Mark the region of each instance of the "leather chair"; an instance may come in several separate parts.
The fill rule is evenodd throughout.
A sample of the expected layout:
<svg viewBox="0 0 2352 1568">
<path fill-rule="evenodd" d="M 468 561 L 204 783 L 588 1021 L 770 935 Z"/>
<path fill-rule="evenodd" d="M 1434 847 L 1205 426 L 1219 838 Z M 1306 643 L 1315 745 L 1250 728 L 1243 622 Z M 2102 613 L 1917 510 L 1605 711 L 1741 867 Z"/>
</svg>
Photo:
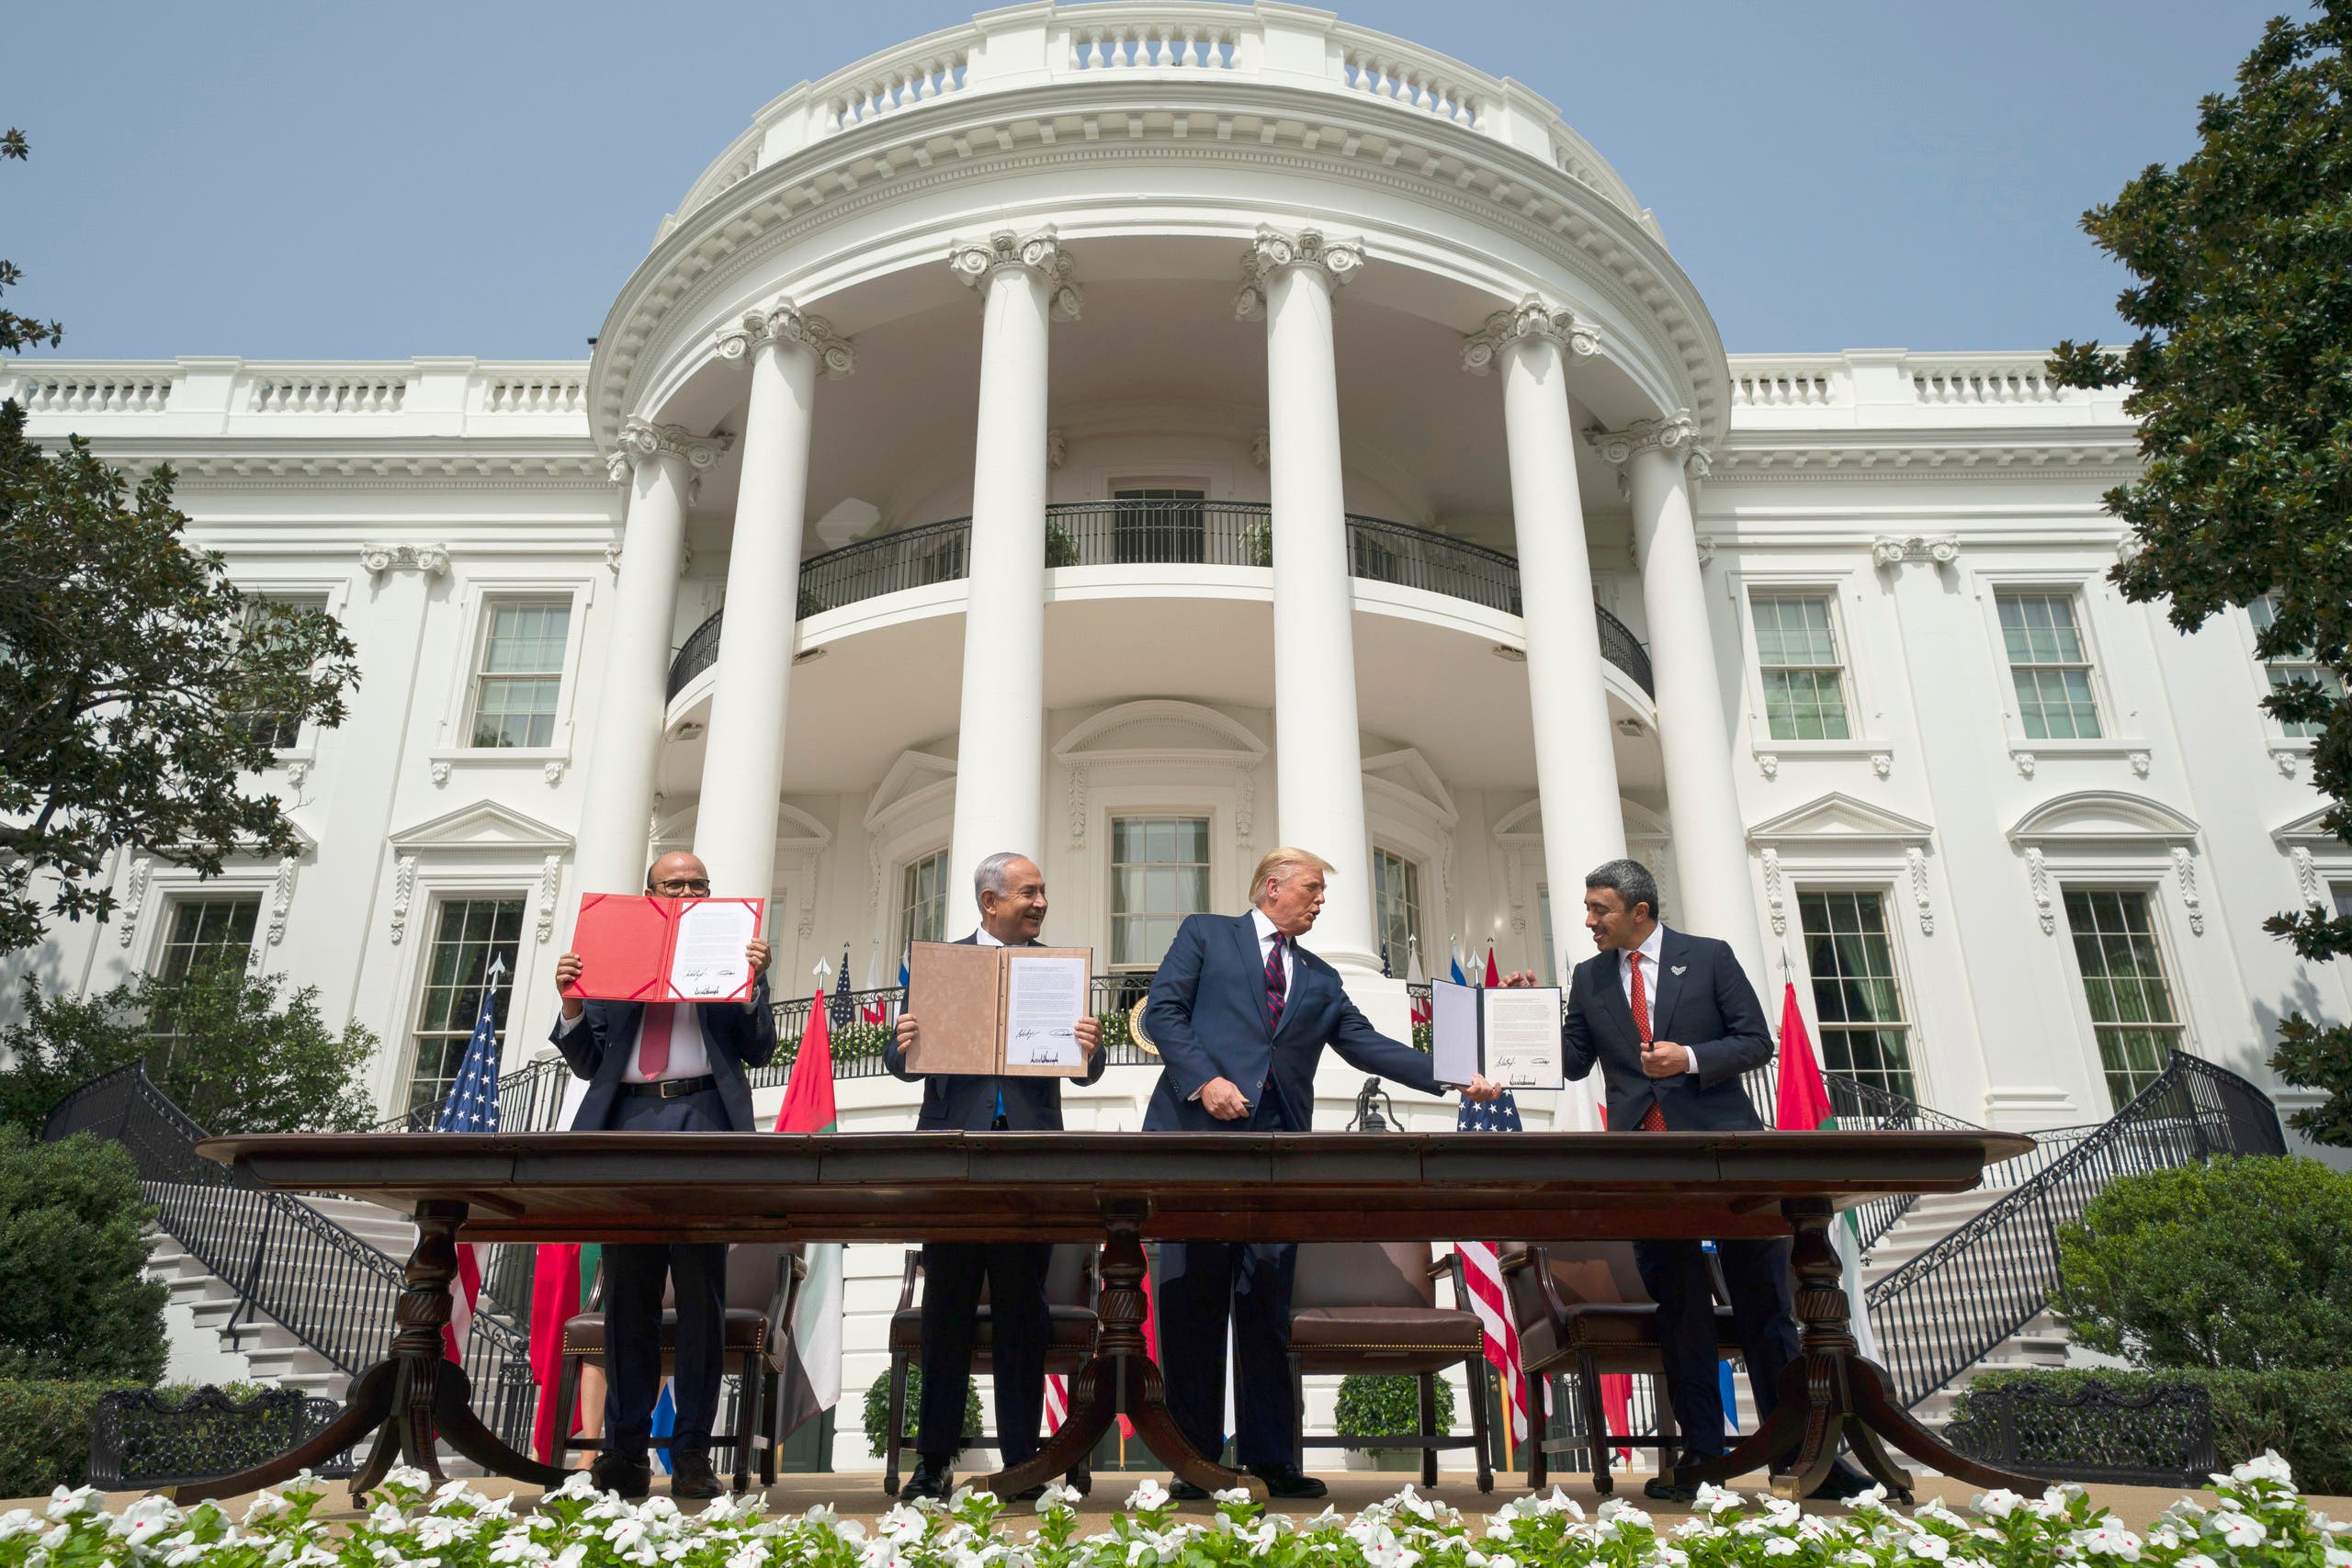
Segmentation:
<svg viewBox="0 0 2352 1568">
<path fill-rule="evenodd" d="M 1428 1243 L 1309 1243 L 1299 1246 L 1293 1288 L 1289 1356 L 1301 1427 L 1295 1461 L 1302 1465 L 1305 1448 L 1422 1450 L 1421 1484 L 1436 1485 L 1438 1450 L 1468 1448 L 1476 1452 L 1479 1491 L 1493 1490 L 1487 1421 L 1487 1371 L 1478 1318 L 1470 1310 L 1459 1263 L 1452 1252 L 1432 1262 Z M 1308 1373 L 1411 1375 L 1419 1381 L 1418 1431 L 1367 1438 L 1305 1433 L 1302 1378 Z M 1459 1364 L 1467 1376 L 1472 1436 L 1451 1438 L 1435 1430 L 1435 1382 L 1440 1372 Z M 1450 1279 L 1454 1308 L 1438 1306 L 1435 1283 L 1441 1275 Z"/>
<path fill-rule="evenodd" d="M 1656 1303 L 1641 1282 L 1631 1241 L 1521 1245 L 1502 1258 L 1501 1266 L 1520 1339 L 1530 1412 L 1548 1409 L 1544 1394 L 1557 1390 L 1560 1375 L 1573 1371 L 1577 1384 L 1577 1438 L 1549 1441 L 1539 1433 L 1527 1446 L 1527 1485 L 1533 1490 L 1546 1484 L 1550 1455 L 1582 1449 L 1589 1453 L 1595 1491 L 1606 1495 L 1614 1486 L 1609 1471 L 1612 1449 L 1657 1445 L 1660 1474 L 1668 1472 L 1677 1451 L 1677 1428 L 1666 1392 Z M 1609 1432 L 1599 1378 L 1611 1373 L 1645 1374 L 1652 1379 L 1657 1428 L 1655 1438 Z M 1742 1354 L 1725 1287 L 1710 1252 L 1719 1359 L 1735 1359 Z"/>
<path fill-rule="evenodd" d="M 788 1337 L 798 1290 L 806 1272 L 799 1244 L 737 1244 L 729 1250 L 725 1285 L 724 1355 L 735 1362 L 738 1385 L 733 1434 L 713 1432 L 712 1449 L 730 1450 L 734 1456 L 733 1490 L 747 1491 L 752 1451 L 758 1448 L 762 1484 L 775 1484 L 777 1455 L 784 1434 L 769 1429 L 783 1416 L 778 1382 L 789 1361 Z M 582 1369 L 591 1360 L 603 1363 L 605 1325 L 602 1305 L 605 1280 L 601 1260 L 586 1310 L 567 1320 L 563 1331 L 555 1425 L 554 1465 L 562 1469 L 571 1451 L 602 1451 L 604 1439 L 572 1435 Z M 676 1323 L 673 1293 L 666 1291 L 660 1328 L 664 1376 L 673 1372 Z M 652 1447 L 667 1448 L 665 1440 L 656 1438 Z"/>
<path fill-rule="evenodd" d="M 1046 1292 L 1051 1323 L 1045 1369 L 1047 1375 L 1071 1376 L 1093 1356 L 1099 1331 L 1097 1256 L 1094 1246 L 1058 1243 L 1047 1266 Z M 922 1314 L 918 1288 L 922 1276 L 921 1249 L 910 1248 L 906 1257 L 900 1298 L 890 1323 L 888 1341 L 890 1356 L 887 1430 L 896 1438 L 886 1442 L 884 1491 L 895 1497 L 900 1489 L 900 1450 L 904 1444 L 908 1372 L 910 1362 L 920 1362 Z M 992 1373 L 992 1321 L 985 1279 L 976 1319 L 972 1375 Z M 1091 1468 L 1080 1464 L 1068 1472 L 1068 1482 L 1083 1495 L 1091 1491 Z M 983 1430 L 974 1446 L 993 1447 L 1001 1435 Z"/>
</svg>

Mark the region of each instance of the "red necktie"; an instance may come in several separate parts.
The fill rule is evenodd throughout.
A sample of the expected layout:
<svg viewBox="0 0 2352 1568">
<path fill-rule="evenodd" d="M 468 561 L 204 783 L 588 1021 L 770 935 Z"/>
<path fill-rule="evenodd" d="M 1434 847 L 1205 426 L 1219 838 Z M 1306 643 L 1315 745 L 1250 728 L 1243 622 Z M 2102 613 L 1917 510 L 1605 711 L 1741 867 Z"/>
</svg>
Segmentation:
<svg viewBox="0 0 2352 1568">
<path fill-rule="evenodd" d="M 649 1004 L 644 1011 L 639 1051 L 639 1067 L 648 1081 L 658 1081 L 669 1065 L 675 1004 Z"/>
<path fill-rule="evenodd" d="M 1652 1026 L 1647 998 L 1643 976 L 1641 954 L 1637 952 L 1628 955 L 1632 967 L 1630 1007 L 1637 1035 L 1644 1046 L 1652 1043 Z M 1639 1126 L 1644 1131 L 1667 1131 L 1661 1107 L 1654 1098 Z"/>
</svg>

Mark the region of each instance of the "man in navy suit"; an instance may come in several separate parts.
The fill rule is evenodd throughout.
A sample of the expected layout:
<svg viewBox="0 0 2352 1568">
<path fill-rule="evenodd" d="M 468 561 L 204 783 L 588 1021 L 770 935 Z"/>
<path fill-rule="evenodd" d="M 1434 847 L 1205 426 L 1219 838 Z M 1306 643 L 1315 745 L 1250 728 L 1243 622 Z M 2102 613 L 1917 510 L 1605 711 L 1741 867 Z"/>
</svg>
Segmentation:
<svg viewBox="0 0 2352 1568">
<path fill-rule="evenodd" d="M 924 1283 L 921 1331 L 922 1393 L 917 1432 L 918 1464 L 901 1492 L 902 1498 L 947 1498 L 953 1490 L 952 1461 L 962 1443 L 966 1388 L 973 1358 L 975 1318 L 984 1279 L 989 1292 L 992 1339 L 991 1357 L 999 1447 L 1008 1468 L 1035 1455 L 1052 1322 L 1046 1286 L 1052 1244 L 1017 1243 L 925 1243 L 922 1249 Z M 919 1040 L 918 1020 L 906 1013 L 885 1048 L 885 1066 L 895 1077 L 925 1085 L 916 1130 L 1061 1131 L 1060 1077 L 914 1073 L 905 1055 Z M 981 925 L 961 942 L 992 946 L 1035 946 L 1048 908 L 1042 871 L 1027 857 L 1005 851 L 985 858 L 974 875 Z M 1090 1016 L 1077 1021 L 1076 1034 L 1089 1059 L 1080 1085 L 1096 1083 L 1104 1068 L 1099 1021 Z M 1043 1483 L 1020 1495 L 1030 1501 L 1043 1495 Z"/>
<path fill-rule="evenodd" d="M 1775 1048 L 1755 991 L 1728 943 L 1666 928 L 1655 877 L 1636 861 L 1607 861 L 1586 876 L 1585 924 L 1600 952 L 1572 972 L 1564 1034 L 1566 1075 L 1582 1081 L 1598 1063 L 1604 1076 L 1611 1131 L 1761 1131 L 1764 1125 L 1741 1084 L 1742 1075 L 1770 1061 Z M 1724 1414 L 1718 1378 L 1714 1298 L 1702 1244 L 1694 1239 L 1635 1242 L 1640 1276 L 1656 1303 L 1668 1389 L 1688 1464 L 1726 1452 Z M 1716 1246 L 1759 1422 L 1773 1411 L 1782 1372 L 1800 1351 L 1789 1269 L 1792 1242 L 1719 1240 Z M 1842 1462 L 1814 1495 L 1850 1496 L 1869 1481 Z M 1696 1491 L 1663 1474 L 1646 1483 L 1649 1497 L 1688 1503 Z M 1507 984 L 1532 985 L 1532 974 L 1510 975 Z"/>
<path fill-rule="evenodd" d="M 1353 1066 L 1433 1094 L 1442 1093 L 1429 1055 L 1378 1033 L 1348 998 L 1331 965 L 1295 943 L 1315 922 L 1324 901 L 1329 863 L 1301 849 L 1275 849 L 1254 873 L 1251 912 L 1238 917 L 1193 915 L 1182 923 L 1155 976 L 1145 1012 L 1146 1032 L 1164 1060 L 1163 1073 L 1143 1120 L 1145 1131 L 1305 1132 L 1312 1128 L 1315 1069 L 1327 1044 Z M 1213 1461 L 1222 1450 L 1226 1348 L 1229 1315 L 1237 1358 L 1237 1459 L 1278 1497 L 1317 1497 L 1328 1489 L 1295 1465 L 1296 1414 L 1286 1355 L 1295 1244 L 1162 1243 L 1155 1299 L 1169 1409 L 1190 1444 Z M 1462 1092 L 1473 1101 L 1496 1099 L 1496 1086 L 1478 1076 Z M 1179 1479 L 1172 1495 L 1195 1499 L 1205 1494 Z"/>
<path fill-rule="evenodd" d="M 578 953 L 564 953 L 555 967 L 563 1014 L 550 1036 L 573 1073 L 591 1083 L 572 1122 L 572 1131 L 755 1131 L 745 1068 L 767 1065 L 778 1045 L 764 974 L 771 963 L 768 943 L 754 937 L 745 953 L 753 976 L 752 996 L 741 1002 L 662 1004 L 579 999 L 568 992 L 584 970 Z M 665 1274 L 675 1283 L 675 1423 L 671 1451 L 673 1496 L 714 1498 L 721 1490 L 707 1456 L 723 1371 L 725 1244 L 607 1244 L 603 1252 L 607 1385 L 603 1451 L 591 1467 L 598 1488 L 640 1498 L 650 1489 L 648 1447 L 661 1378 L 660 1326 Z M 663 855 L 647 873 L 647 893 L 669 898 L 703 897 L 711 892 L 707 868 L 690 852 Z"/>
</svg>

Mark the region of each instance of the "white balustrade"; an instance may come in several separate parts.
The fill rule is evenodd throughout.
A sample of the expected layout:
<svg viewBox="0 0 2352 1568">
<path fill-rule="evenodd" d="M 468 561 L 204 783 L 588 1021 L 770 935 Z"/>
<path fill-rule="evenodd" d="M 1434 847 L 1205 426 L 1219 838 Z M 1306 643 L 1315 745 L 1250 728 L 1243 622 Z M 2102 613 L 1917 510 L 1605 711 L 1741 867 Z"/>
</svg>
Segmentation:
<svg viewBox="0 0 2352 1568">
<path fill-rule="evenodd" d="M 1073 71 L 1193 69 L 1229 72 L 1239 68 L 1239 28 L 1188 18 L 1162 17 L 1138 20 L 1121 19 L 1064 29 L 1062 46 L 1055 53 Z"/>
<path fill-rule="evenodd" d="M 482 412 L 492 413 L 576 413 L 585 409 L 585 376 L 576 375 L 524 378 L 494 378 L 488 383 L 482 403 Z"/>
<path fill-rule="evenodd" d="M 2006 364 L 1912 365 L 1911 378 L 1918 401 L 1930 406 L 2049 404 L 2064 400 L 2066 390 L 2052 384 L 2043 365 L 2036 361 L 2012 362 Z"/>
<path fill-rule="evenodd" d="M 83 414 L 97 412 L 160 413 L 166 411 L 174 383 L 168 375 L 121 378 L 63 376 L 48 378 L 34 371 L 28 374 L 16 398 L 29 414 Z"/>
<path fill-rule="evenodd" d="M 1830 377 L 1812 372 L 1735 372 L 1732 378 L 1732 407 L 1826 407 L 1836 401 Z"/>
<path fill-rule="evenodd" d="M 409 386 L 405 378 L 335 376 L 275 378 L 259 375 L 251 381 L 247 402 L 247 411 L 257 413 L 378 414 L 400 412 Z"/>
<path fill-rule="evenodd" d="M 825 97 L 823 125 L 826 131 L 838 131 L 868 122 L 890 112 L 961 91 L 966 84 L 969 62 L 967 51 L 958 48 L 890 62 L 879 70 L 865 74 Z"/>
<path fill-rule="evenodd" d="M 1470 129 L 1481 128 L 1480 97 L 1466 83 L 1440 74 L 1431 65 L 1408 56 L 1374 48 L 1357 47 L 1342 51 L 1342 81 L 1351 90 L 1394 101 Z"/>
</svg>

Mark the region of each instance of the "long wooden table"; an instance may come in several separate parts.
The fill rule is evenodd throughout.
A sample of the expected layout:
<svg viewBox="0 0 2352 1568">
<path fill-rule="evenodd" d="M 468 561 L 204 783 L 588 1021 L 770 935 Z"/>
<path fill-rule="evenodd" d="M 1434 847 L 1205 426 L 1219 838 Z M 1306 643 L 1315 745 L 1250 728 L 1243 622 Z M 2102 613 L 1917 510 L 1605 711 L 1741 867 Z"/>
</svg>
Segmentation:
<svg viewBox="0 0 2352 1568">
<path fill-rule="evenodd" d="M 565 1474 L 511 1450 L 472 1415 L 463 1370 L 442 1359 L 458 1243 L 463 1241 L 1028 1241 L 1102 1244 L 1099 1350 L 1071 1382 L 1069 1416 L 1037 1456 L 983 1483 L 1003 1495 L 1080 1464 L 1114 1417 L 1125 1413 L 1176 1474 L 1208 1489 L 1262 1485 L 1193 1451 L 1167 1413 L 1159 1370 L 1143 1346 L 1145 1241 L 1793 1238 L 1802 1357 L 1788 1369 L 1773 1418 L 1719 1461 L 1683 1472 L 1683 1479 L 1723 1480 L 1772 1464 L 1782 1495 L 1804 1495 L 1826 1473 L 1843 1437 L 1871 1473 L 1900 1493 L 1910 1484 L 1880 1439 L 1941 1471 L 1987 1485 L 2032 1488 L 2040 1483 L 1962 1457 L 1908 1416 L 1880 1367 L 1858 1354 L 1828 1226 L 1836 1211 L 1876 1197 L 1970 1190 L 1986 1165 L 2030 1150 L 2020 1134 L 1932 1132 L 1703 1134 L 266 1134 L 206 1139 L 198 1151 L 274 1190 L 345 1192 L 413 1213 L 418 1228 L 390 1356 L 353 1382 L 344 1414 L 304 1447 L 252 1470 L 182 1489 L 184 1497 L 220 1496 L 277 1483 L 377 1431 L 354 1494 L 373 1489 L 400 1458 L 438 1477 L 435 1437 L 492 1472 L 553 1486 Z"/>
</svg>

